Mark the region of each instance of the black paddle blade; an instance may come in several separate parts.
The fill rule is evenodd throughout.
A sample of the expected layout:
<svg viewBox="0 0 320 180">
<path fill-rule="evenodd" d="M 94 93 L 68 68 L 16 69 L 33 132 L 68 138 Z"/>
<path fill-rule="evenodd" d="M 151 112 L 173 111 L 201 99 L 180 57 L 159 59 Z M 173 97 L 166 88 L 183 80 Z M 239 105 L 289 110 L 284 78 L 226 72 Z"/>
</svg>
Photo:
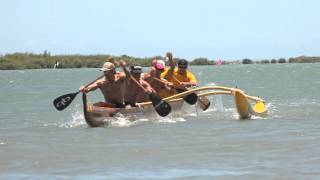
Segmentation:
<svg viewBox="0 0 320 180">
<path fill-rule="evenodd" d="M 197 102 L 198 98 L 197 94 L 193 93 L 192 93 L 190 94 L 189 94 L 183 98 L 185 102 L 186 102 L 191 105 L 195 104 Z"/>
<path fill-rule="evenodd" d="M 164 117 L 168 115 L 171 111 L 171 107 L 170 104 L 165 101 L 162 100 L 161 97 L 160 97 L 156 94 L 155 93 L 151 93 L 150 95 L 149 93 L 149 97 L 156 111 L 160 116 Z"/>
<path fill-rule="evenodd" d="M 70 104 L 79 92 L 75 93 L 71 93 L 63 95 L 55 99 L 53 102 L 54 105 L 57 110 L 61 111 L 63 110 L 70 105 Z"/>
<path fill-rule="evenodd" d="M 200 108 L 204 111 L 208 109 L 210 105 L 210 101 L 205 97 L 200 97 L 198 101 L 198 104 Z"/>
</svg>

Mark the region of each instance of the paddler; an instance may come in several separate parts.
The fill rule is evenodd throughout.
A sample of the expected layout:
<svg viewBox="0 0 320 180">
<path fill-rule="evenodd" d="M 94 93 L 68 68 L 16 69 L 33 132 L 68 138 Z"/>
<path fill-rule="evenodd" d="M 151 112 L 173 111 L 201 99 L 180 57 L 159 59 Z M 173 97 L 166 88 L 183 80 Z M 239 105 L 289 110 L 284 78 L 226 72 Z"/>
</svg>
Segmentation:
<svg viewBox="0 0 320 180">
<path fill-rule="evenodd" d="M 171 52 L 167 52 L 167 54 L 166 55 L 169 61 L 170 68 L 165 71 L 165 72 L 161 74 L 161 78 L 162 77 L 170 82 L 172 82 L 178 93 L 185 91 L 189 88 L 193 86 L 197 86 L 197 81 L 194 74 L 187 69 L 188 67 L 188 61 L 187 61 L 183 59 L 178 61 L 177 66 L 178 66 L 176 69 L 176 65 L 174 61 L 173 62 L 173 57 Z"/>
<path fill-rule="evenodd" d="M 126 77 L 125 74 L 120 72 L 116 72 L 116 70 L 115 65 L 111 62 L 105 62 L 100 70 L 101 71 L 102 71 L 104 75 L 103 77 L 87 87 L 82 86 L 80 87 L 80 91 L 85 93 L 96 90 L 98 88 L 100 89 L 104 97 L 105 101 L 106 102 L 100 102 L 95 105 L 106 107 L 125 108 L 124 99 Z M 112 60 L 111 57 L 109 60 L 113 61 Z"/>
<path fill-rule="evenodd" d="M 156 91 L 151 87 L 149 83 L 145 81 L 141 78 L 142 71 L 142 67 L 141 66 L 133 65 L 130 66 L 130 72 L 126 67 L 126 63 L 124 60 L 120 60 L 119 64 L 122 68 L 126 75 L 126 90 L 124 95 L 125 103 L 126 107 L 133 107 L 137 106 L 136 103 L 144 102 L 149 101 L 148 93 L 149 94 Z M 144 87 L 145 91 L 144 91 L 131 79 L 131 75 L 138 83 Z"/>
<path fill-rule="evenodd" d="M 169 82 L 165 79 L 161 77 L 161 73 L 163 73 L 165 69 L 165 63 L 163 60 L 159 60 L 155 59 L 152 62 L 152 66 L 150 71 L 148 73 L 144 73 L 143 76 L 143 80 L 147 81 L 151 86 L 159 95 L 162 99 L 163 98 L 173 95 L 175 92 L 175 91 L 173 87 L 173 83 Z"/>
</svg>

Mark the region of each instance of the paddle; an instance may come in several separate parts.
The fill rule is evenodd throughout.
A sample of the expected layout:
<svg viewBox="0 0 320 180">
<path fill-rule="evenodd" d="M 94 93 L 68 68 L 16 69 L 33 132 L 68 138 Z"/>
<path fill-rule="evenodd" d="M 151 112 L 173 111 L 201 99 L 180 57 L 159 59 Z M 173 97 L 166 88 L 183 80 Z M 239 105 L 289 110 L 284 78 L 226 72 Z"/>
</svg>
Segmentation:
<svg viewBox="0 0 320 180">
<path fill-rule="evenodd" d="M 196 93 L 192 92 L 194 93 L 191 93 L 187 95 L 183 98 L 187 103 L 192 105 L 196 103 L 198 101 L 202 104 L 204 105 L 199 107 L 201 107 L 201 109 L 206 110 L 210 105 L 210 104 L 209 100 L 205 101 L 199 99 Z M 172 69 L 173 70 L 175 66 L 175 64 L 173 60 L 173 57 L 171 52 L 167 52 L 166 55 L 167 58 L 168 58 L 170 65 L 170 66 Z M 181 82 L 173 76 L 173 74 L 171 74 L 171 76 L 169 77 L 171 77 L 180 84 Z M 166 59 L 164 60 L 165 62 L 166 60 Z M 186 90 L 188 90 L 187 87 Z"/>
<path fill-rule="evenodd" d="M 162 100 L 160 96 L 152 92 L 148 94 L 151 101 L 156 111 L 160 116 L 164 117 L 168 115 L 171 111 L 171 106 L 167 102 Z M 135 83 L 137 85 L 145 92 L 146 92 L 146 89 L 132 76 L 130 72 L 130 77 Z"/>
<path fill-rule="evenodd" d="M 196 93 L 192 93 L 188 95 L 191 95 L 191 97 L 188 97 L 190 99 L 187 99 L 187 97 L 187 96 L 186 95 L 184 99 L 187 103 L 187 100 L 192 100 L 194 100 L 195 96 L 196 96 L 195 102 L 196 101 L 200 102 L 199 103 L 199 107 L 204 111 L 208 109 L 210 105 L 210 101 L 205 97 L 200 97 L 199 99 Z M 178 82 L 178 83 L 182 83 L 175 77 L 173 76 L 170 77 L 174 78 L 172 79 Z M 188 90 L 188 88 L 184 89 L 187 90 Z M 193 105 L 195 103 L 194 101 Z M 192 97 L 193 99 L 191 99 Z"/>
<path fill-rule="evenodd" d="M 204 97 L 200 97 L 198 100 L 199 104 L 199 107 L 204 111 L 208 109 L 210 105 L 210 100 L 209 102 L 208 98 Z"/>
<path fill-rule="evenodd" d="M 163 117 L 167 116 L 171 111 L 171 107 L 170 104 L 165 101 L 163 101 L 161 97 L 158 95 L 152 92 L 148 94 L 150 99 L 152 103 L 154 108 L 159 115 Z M 123 63 L 120 63 L 120 65 L 123 69 L 127 76 L 128 74 L 130 78 L 138 87 L 145 92 L 147 91 L 132 75 L 128 70 Z"/>
<path fill-rule="evenodd" d="M 184 100 L 184 101 L 191 105 L 195 104 L 197 102 L 198 98 L 197 94 L 196 93 L 192 93 L 187 95 L 183 98 Z"/>
<path fill-rule="evenodd" d="M 58 97 L 53 101 L 54 106 L 58 111 L 62 111 L 63 110 L 70 105 L 73 100 L 77 95 L 80 91 L 76 91 L 78 92 L 66 94 Z M 105 75 L 102 75 L 96 79 L 85 86 L 86 87 L 87 87 L 98 80 L 104 76 Z"/>
<path fill-rule="evenodd" d="M 183 98 L 185 102 L 186 102 L 191 105 L 195 104 L 197 102 L 198 98 L 197 94 L 195 93 L 191 93 L 187 95 Z M 166 82 L 164 82 L 160 79 L 156 77 L 151 77 L 154 79 L 158 81 L 159 82 L 164 83 Z M 178 89 L 176 88 L 175 88 L 176 90 Z"/>
</svg>

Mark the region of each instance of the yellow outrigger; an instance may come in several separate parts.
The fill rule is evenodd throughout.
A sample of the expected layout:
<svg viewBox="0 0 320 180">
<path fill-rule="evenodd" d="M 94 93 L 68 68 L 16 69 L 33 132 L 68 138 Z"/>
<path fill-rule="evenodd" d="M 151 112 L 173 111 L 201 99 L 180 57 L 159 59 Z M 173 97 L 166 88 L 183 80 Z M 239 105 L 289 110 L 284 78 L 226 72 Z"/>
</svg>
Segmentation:
<svg viewBox="0 0 320 180">
<path fill-rule="evenodd" d="M 211 95 L 220 95 L 218 94 L 230 95 L 234 96 L 235 102 L 236 107 L 239 114 L 240 119 L 247 119 L 251 117 L 252 115 L 262 117 L 266 117 L 268 111 L 265 105 L 265 101 L 259 97 L 251 96 L 247 95 L 244 91 L 237 88 L 232 88 L 221 86 L 204 86 L 206 87 L 201 87 L 192 89 L 176 95 L 166 98 L 163 99 L 168 102 L 181 100 L 183 97 L 191 93 L 198 93 L 198 97 L 205 97 Z M 152 105 L 148 102 L 146 103 L 141 103 L 139 104 L 143 106 L 146 105 Z M 254 106 L 252 107 L 249 101 L 249 100 L 254 101 Z"/>
</svg>

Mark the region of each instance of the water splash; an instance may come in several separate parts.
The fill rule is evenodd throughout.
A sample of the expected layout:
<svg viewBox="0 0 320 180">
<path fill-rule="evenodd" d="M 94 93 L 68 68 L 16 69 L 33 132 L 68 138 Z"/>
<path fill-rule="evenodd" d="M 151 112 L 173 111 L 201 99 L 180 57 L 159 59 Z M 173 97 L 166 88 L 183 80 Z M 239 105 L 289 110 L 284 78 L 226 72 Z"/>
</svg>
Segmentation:
<svg viewBox="0 0 320 180">
<path fill-rule="evenodd" d="M 109 177 L 113 178 L 128 179 L 169 179 L 176 178 L 180 179 L 180 178 L 184 179 L 193 178 L 197 177 L 201 179 L 201 177 L 214 177 L 239 176 L 247 174 L 251 174 L 251 172 L 245 171 L 234 171 L 224 170 L 202 169 L 178 169 L 174 168 L 172 169 L 157 169 L 156 171 L 150 170 L 140 170 L 128 171 L 124 173 L 118 171 L 108 172 Z"/>
<path fill-rule="evenodd" d="M 214 96 L 210 96 L 209 99 L 212 103 L 211 109 L 212 107 L 219 111 L 224 111 L 224 107 L 222 99 L 222 96 L 220 95 L 216 95 Z M 205 85 L 207 86 L 216 86 L 216 83 L 212 82 L 211 82 L 207 84 Z"/>
<path fill-rule="evenodd" d="M 187 120 L 182 117 L 164 117 L 166 118 L 161 118 L 156 122 L 161 123 L 172 123 L 183 122 Z"/>
<path fill-rule="evenodd" d="M 214 97 L 213 100 L 213 104 L 215 108 L 219 111 L 224 111 L 225 108 L 224 107 L 222 100 L 222 96 L 220 95 L 218 95 Z"/>
<path fill-rule="evenodd" d="M 119 113 L 117 115 L 113 117 L 108 119 L 109 123 L 109 126 L 118 127 L 130 127 L 138 124 L 142 122 L 150 121 L 150 119 L 146 117 L 130 116 L 125 116 Z"/>
<path fill-rule="evenodd" d="M 76 112 L 75 110 L 75 112 L 71 114 L 71 118 L 72 117 L 70 121 L 65 123 L 60 124 L 59 127 L 68 128 L 72 128 L 81 126 L 86 125 L 86 123 L 84 119 L 83 113 L 82 112 L 77 110 Z"/>
</svg>

